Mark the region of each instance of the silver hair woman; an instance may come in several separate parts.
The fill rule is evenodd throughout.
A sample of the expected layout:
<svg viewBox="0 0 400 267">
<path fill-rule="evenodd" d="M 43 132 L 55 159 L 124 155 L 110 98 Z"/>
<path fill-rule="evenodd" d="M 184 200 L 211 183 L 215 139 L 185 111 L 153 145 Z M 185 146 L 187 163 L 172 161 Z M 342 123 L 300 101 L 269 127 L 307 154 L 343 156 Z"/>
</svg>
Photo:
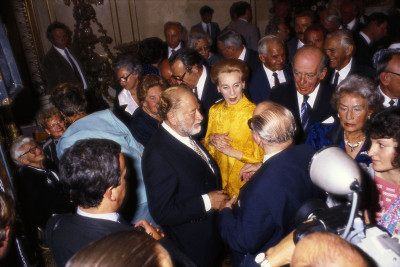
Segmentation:
<svg viewBox="0 0 400 267">
<path fill-rule="evenodd" d="M 200 30 L 192 30 L 189 35 L 188 39 L 188 43 L 187 43 L 189 48 L 193 48 L 195 50 L 205 59 L 210 67 L 212 66 L 219 61 L 223 59 L 223 57 L 217 54 L 212 53 L 210 50 L 211 47 L 213 42 L 212 39 L 209 34 L 206 33 Z"/>
<path fill-rule="evenodd" d="M 317 149 L 327 145 L 335 145 L 344 149 L 356 162 L 369 164 L 372 160 L 368 157 L 367 152 L 370 146 L 370 142 L 366 138 L 364 127 L 370 116 L 374 112 L 382 109 L 383 98 L 379 93 L 371 80 L 367 78 L 356 75 L 350 75 L 345 79 L 339 83 L 332 97 L 331 102 L 333 108 L 337 110 L 339 119 L 332 123 L 317 123 L 311 126 L 309 134 L 306 143 L 310 144 Z"/>
</svg>

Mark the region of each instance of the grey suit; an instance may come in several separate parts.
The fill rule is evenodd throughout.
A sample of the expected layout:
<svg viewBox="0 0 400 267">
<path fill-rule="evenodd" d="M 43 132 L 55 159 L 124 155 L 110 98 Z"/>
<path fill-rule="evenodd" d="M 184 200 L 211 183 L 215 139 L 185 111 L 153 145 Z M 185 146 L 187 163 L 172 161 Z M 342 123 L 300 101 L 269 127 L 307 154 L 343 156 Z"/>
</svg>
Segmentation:
<svg viewBox="0 0 400 267">
<path fill-rule="evenodd" d="M 239 19 L 235 22 L 231 22 L 227 27 L 227 28 L 235 31 L 242 35 L 245 41 L 247 47 L 255 51 L 259 50 L 258 49 L 258 42 L 260 38 L 259 28 L 255 25 Z"/>
</svg>

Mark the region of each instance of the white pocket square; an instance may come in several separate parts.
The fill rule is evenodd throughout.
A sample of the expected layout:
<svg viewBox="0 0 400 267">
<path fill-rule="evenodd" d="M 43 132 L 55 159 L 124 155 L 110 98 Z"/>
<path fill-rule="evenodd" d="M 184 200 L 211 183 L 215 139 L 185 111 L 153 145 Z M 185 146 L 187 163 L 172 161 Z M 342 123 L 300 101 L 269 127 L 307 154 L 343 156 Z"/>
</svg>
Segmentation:
<svg viewBox="0 0 400 267">
<path fill-rule="evenodd" d="M 333 116 L 331 116 L 322 122 L 323 124 L 332 123 L 334 122 L 334 120 Z"/>
</svg>

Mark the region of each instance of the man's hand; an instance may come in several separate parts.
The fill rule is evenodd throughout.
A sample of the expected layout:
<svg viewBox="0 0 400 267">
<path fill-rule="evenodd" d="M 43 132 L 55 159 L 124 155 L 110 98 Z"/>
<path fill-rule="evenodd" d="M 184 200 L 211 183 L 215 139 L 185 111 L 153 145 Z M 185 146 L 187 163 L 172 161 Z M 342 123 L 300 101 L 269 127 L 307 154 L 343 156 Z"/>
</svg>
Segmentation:
<svg viewBox="0 0 400 267">
<path fill-rule="evenodd" d="M 144 228 L 147 234 L 148 234 L 154 238 L 156 240 L 158 240 L 164 237 L 164 235 L 163 233 L 159 233 L 160 231 L 160 229 L 158 229 L 150 224 L 147 220 L 143 219 L 137 222 L 134 227 L 140 227 L 140 226 Z"/>
<path fill-rule="evenodd" d="M 229 132 L 222 134 L 210 134 L 208 138 L 209 144 L 215 147 L 216 147 L 216 149 L 220 151 L 224 148 L 230 146 L 230 145 L 228 141 L 232 141 L 232 139 L 228 136 L 229 134 Z"/>
<path fill-rule="evenodd" d="M 236 198 L 235 194 L 230 200 L 226 202 L 223 208 L 227 208 L 232 209 L 232 206 L 236 199 Z"/>
<path fill-rule="evenodd" d="M 266 253 L 268 260 L 271 264 L 273 266 L 280 266 L 289 264 L 291 261 L 292 256 L 295 248 L 295 245 L 293 241 L 293 237 L 294 231 L 293 231 L 283 239 L 276 245 L 273 247 L 269 248 L 267 252 Z"/>
<path fill-rule="evenodd" d="M 208 193 L 208 195 L 210 199 L 211 204 L 211 208 L 215 210 L 221 210 L 223 207 L 224 209 L 225 204 L 229 199 L 229 197 L 225 194 L 224 194 L 223 190 L 218 190 L 220 191 L 213 191 Z"/>
<path fill-rule="evenodd" d="M 262 163 L 246 163 L 242 168 L 239 174 L 239 177 L 240 179 L 245 181 L 248 182 L 257 170 L 261 167 Z"/>
</svg>

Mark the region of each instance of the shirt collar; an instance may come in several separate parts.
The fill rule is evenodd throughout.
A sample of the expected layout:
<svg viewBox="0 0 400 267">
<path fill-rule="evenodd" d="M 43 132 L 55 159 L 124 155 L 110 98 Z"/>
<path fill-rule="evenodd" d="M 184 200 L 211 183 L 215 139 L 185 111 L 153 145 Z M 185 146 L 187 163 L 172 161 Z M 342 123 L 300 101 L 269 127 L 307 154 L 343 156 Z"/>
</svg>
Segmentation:
<svg viewBox="0 0 400 267">
<path fill-rule="evenodd" d="M 57 51 L 61 54 L 61 55 L 66 56 L 66 54 L 65 49 L 66 49 L 68 48 L 63 49 L 57 47 L 53 45 L 53 46 L 56 50 Z"/>
<path fill-rule="evenodd" d="M 352 30 L 356 22 L 356 18 L 355 17 L 352 21 L 347 24 L 347 29 Z"/>
<path fill-rule="evenodd" d="M 271 153 L 267 155 L 264 155 L 263 159 L 263 163 L 264 163 L 268 160 L 275 155 L 281 151 L 277 151 L 272 153 Z"/>
<path fill-rule="evenodd" d="M 316 98 L 317 95 L 320 87 L 320 83 L 319 83 L 313 92 L 309 94 L 309 99 L 307 101 L 311 108 L 313 108 Z M 301 115 L 301 105 L 303 101 L 303 95 L 301 95 L 297 90 L 298 103 L 299 103 L 300 113 Z"/>
<path fill-rule="evenodd" d="M 297 49 L 299 49 L 304 46 L 304 43 L 302 41 L 298 40 L 297 47 Z"/>
<path fill-rule="evenodd" d="M 176 139 L 190 148 L 192 148 L 189 137 L 185 137 L 180 135 L 167 124 L 168 123 L 162 122 L 161 126 Z"/>
<path fill-rule="evenodd" d="M 243 21 L 247 23 L 249 22 L 247 20 L 243 18 L 239 18 L 239 20 Z"/>
<path fill-rule="evenodd" d="M 274 86 L 274 82 L 275 82 L 273 75 L 274 72 L 272 71 L 266 67 L 264 66 L 266 65 L 262 64 L 264 70 L 267 76 L 267 78 L 271 88 Z M 287 82 L 286 81 L 283 70 L 279 70 L 275 71 L 275 73 L 277 73 L 280 84 L 281 83 Z"/>
<path fill-rule="evenodd" d="M 181 50 L 181 41 L 176 48 L 172 48 L 168 46 L 168 53 L 171 54 L 171 51 L 174 50 L 175 52 L 179 50 L 180 48 Z"/>
<path fill-rule="evenodd" d="M 335 75 L 337 71 L 338 72 L 339 72 L 339 76 L 338 83 L 345 79 L 348 75 L 351 69 L 352 63 L 352 58 L 351 58 L 348 64 L 340 70 L 340 71 L 335 70 Z M 334 80 L 334 77 L 333 78 Z"/>
<path fill-rule="evenodd" d="M 242 52 L 238 58 L 240 60 L 244 61 L 246 52 L 246 48 L 244 45 L 242 46 L 243 48 Z"/>
<path fill-rule="evenodd" d="M 368 45 L 371 43 L 371 40 L 364 32 L 360 31 L 360 35 L 365 39 Z"/>
<path fill-rule="evenodd" d="M 396 101 L 395 102 L 395 105 L 399 104 L 398 103 L 398 99 L 392 99 L 389 97 L 381 90 L 380 85 L 378 85 L 378 90 L 384 98 L 384 102 L 383 103 L 384 107 L 390 107 L 389 101 L 390 102 L 392 100 Z"/>
<path fill-rule="evenodd" d="M 137 103 L 134 100 L 130 92 L 124 88 L 121 91 L 118 96 L 119 104 L 122 105 L 127 105 L 125 109 L 125 111 L 126 111 L 132 115 L 135 110 L 139 107 Z"/>
<path fill-rule="evenodd" d="M 82 211 L 78 206 L 76 214 L 86 217 L 98 219 L 103 219 L 116 222 L 119 222 L 119 214 L 116 212 L 100 214 L 89 213 Z"/>
</svg>

